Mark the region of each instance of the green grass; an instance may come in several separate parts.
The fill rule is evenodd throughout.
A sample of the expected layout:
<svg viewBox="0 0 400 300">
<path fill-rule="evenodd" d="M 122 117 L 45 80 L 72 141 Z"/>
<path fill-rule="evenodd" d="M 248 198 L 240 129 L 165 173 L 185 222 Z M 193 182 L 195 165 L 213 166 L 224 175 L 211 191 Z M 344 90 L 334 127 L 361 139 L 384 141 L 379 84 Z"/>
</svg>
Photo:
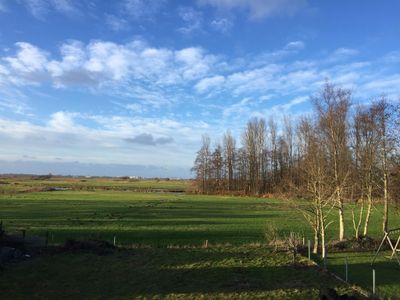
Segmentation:
<svg viewBox="0 0 400 300">
<path fill-rule="evenodd" d="M 299 212 L 284 201 L 260 198 L 158 193 L 139 193 L 102 190 L 98 191 L 67 191 L 7 194 L 0 196 L 0 218 L 8 230 L 25 230 L 38 235 L 50 231 L 50 243 L 63 243 L 67 237 L 95 237 L 112 240 L 113 236 L 117 236 L 117 241 L 122 244 L 144 244 L 157 246 L 176 245 L 202 245 L 206 239 L 212 244 L 228 243 L 237 245 L 263 241 L 264 229 L 267 223 L 275 225 L 282 236 L 292 231 L 303 232 L 306 238 L 311 238 L 312 234 L 309 226 Z M 371 220 L 370 231 L 372 236 L 379 237 L 381 229 L 381 212 L 375 211 Z M 334 239 L 338 234 L 334 222 L 328 230 L 328 239 Z M 350 213 L 347 209 L 347 236 L 352 236 Z M 391 224 L 400 225 L 400 218 L 393 212 Z M 337 223 L 337 217 L 334 213 L 331 217 Z"/>
<path fill-rule="evenodd" d="M 343 253 L 329 253 L 328 258 L 328 269 L 344 279 L 345 279 L 345 260 L 347 257 L 348 263 L 348 279 L 350 283 L 354 283 L 368 291 L 372 292 L 372 268 L 371 263 L 375 252 L 345 252 Z M 400 294 L 400 267 L 395 259 L 391 260 L 387 257 L 392 253 L 387 251 L 385 252 L 380 252 L 373 267 L 376 273 L 376 290 L 378 295 L 386 299 L 397 299 Z"/>
<path fill-rule="evenodd" d="M 281 207 L 278 202 L 252 198 L 241 198 L 189 195 L 120 192 L 111 191 L 83 192 L 68 191 L 64 192 L 51 192 L 18 194 L 12 197 L 6 196 L 0 199 L 0 218 L 8 229 L 13 230 L 26 229 L 30 232 L 42 234 L 46 231 L 50 231 L 56 242 L 63 242 L 64 237 L 83 237 L 93 235 L 101 238 L 110 239 L 115 235 L 120 243 L 127 244 L 141 244 L 158 245 L 183 244 L 201 245 L 206 238 L 211 243 L 229 243 L 238 244 L 261 241 L 263 234 L 263 227 L 267 220 L 273 221 L 289 210 Z"/>
<path fill-rule="evenodd" d="M 122 299 L 164 298 L 179 299 L 185 298 L 210 299 L 252 299 L 256 298 L 269 299 L 318 299 L 319 289 L 326 287 L 336 288 L 340 293 L 351 293 L 350 289 L 305 261 L 297 266 L 292 266 L 290 259 L 285 253 L 270 253 L 266 248 L 245 246 L 247 247 L 179 249 L 143 249 L 121 250 L 112 255 L 100 256 L 88 253 L 70 253 L 40 257 L 23 263 L 7 265 L 3 271 L 6 276 L 0 276 L 0 291 L 3 299 Z"/>
<path fill-rule="evenodd" d="M 141 286 L 139 295 L 154 293 L 162 295 L 181 294 L 207 298 L 227 296 L 238 298 L 238 290 L 217 286 L 217 282 L 235 278 L 237 268 L 246 274 L 243 278 L 255 278 L 261 282 L 268 277 L 261 267 L 257 267 L 257 258 L 260 250 L 251 250 L 255 266 L 238 267 L 237 262 L 227 263 L 231 252 L 242 251 L 250 245 L 264 243 L 264 229 L 267 224 L 274 224 L 282 237 L 292 231 L 301 232 L 307 240 L 312 237 L 312 233 L 302 214 L 289 203 L 282 200 L 248 197 L 213 196 L 173 193 L 146 193 L 132 192 L 133 184 L 147 188 L 165 188 L 165 184 L 171 184 L 169 189 L 175 189 L 180 185 L 188 187 L 188 182 L 165 182 L 147 181 L 129 182 L 92 179 L 82 182 L 82 188 L 67 180 L 72 190 L 49 192 L 11 192 L 22 187 L 22 191 L 45 186 L 64 186 L 61 179 L 53 179 L 44 181 L 20 180 L 13 183 L 0 185 L 0 218 L 7 231 L 27 230 L 28 234 L 44 235 L 49 232 L 50 244 L 63 244 L 66 238 L 87 238 L 92 237 L 112 241 L 116 235 L 118 245 L 150 245 L 154 250 L 137 249 L 134 255 L 121 253 L 105 257 L 99 257 L 87 254 L 66 254 L 40 258 L 7 267 L 7 272 L 15 282 L 17 288 L 50 298 L 58 298 L 42 290 L 46 286 L 50 287 L 49 293 L 55 293 L 57 281 L 63 282 L 60 277 L 48 276 L 42 288 L 29 287 L 27 283 L 22 283 L 24 277 L 32 281 L 46 270 L 53 274 L 59 269 L 64 273 L 71 273 L 65 282 L 65 288 L 70 289 L 73 297 L 75 283 L 82 290 L 79 272 L 87 275 L 92 272 L 91 282 L 97 282 L 90 293 L 89 298 L 97 292 L 124 297 L 133 291 L 128 287 L 140 280 L 140 276 L 132 281 L 123 282 L 120 294 L 112 286 L 104 287 L 107 276 L 102 270 L 111 274 L 111 286 L 118 273 L 109 264 L 121 267 L 121 275 L 132 277 L 131 271 L 124 268 L 125 263 L 139 269 L 143 267 L 136 259 L 142 257 L 145 261 L 149 260 L 149 278 L 155 278 L 162 286 L 166 282 L 163 290 L 159 290 L 155 283 L 148 288 Z M 279 298 L 294 296 L 302 297 L 297 284 L 291 287 L 275 285 L 265 286 L 261 284 L 255 289 L 245 289 L 247 298 L 279 296 Z M 354 257 L 354 270 L 349 280 L 369 289 L 370 273 L 367 256 L 363 257 L 356 253 Z M 378 283 L 380 292 L 390 295 L 400 294 L 399 271 L 395 268 L 391 271 L 386 269 L 386 261 L 380 262 L 386 282 Z M 198 264 L 206 264 L 209 255 L 216 282 L 202 281 L 211 267 L 184 264 L 172 259 L 177 255 L 187 256 L 182 261 L 198 256 Z M 370 236 L 381 238 L 382 205 L 376 205 L 370 224 Z M 211 246 L 230 244 L 234 246 L 206 250 L 192 249 L 165 249 L 169 245 L 196 246 L 203 245 L 206 239 Z M 291 269 L 278 264 L 274 267 L 272 255 L 268 254 L 265 263 L 266 269 L 274 273 L 292 273 Z M 343 271 L 343 254 L 330 253 L 330 268 L 337 273 Z M 327 230 L 328 240 L 337 239 L 337 214 L 335 210 L 329 218 L 334 221 Z M 181 285 L 166 274 L 176 274 L 177 278 L 182 278 L 187 273 L 201 283 L 188 281 Z M 347 237 L 352 238 L 351 210 L 347 204 L 346 213 Z M 390 227 L 400 227 L 400 216 L 393 209 L 390 216 Z M 173 271 L 170 266 L 187 265 L 187 271 Z M 224 261 L 226 265 L 218 267 L 218 261 Z M 101 270 L 96 269 L 96 264 L 102 265 Z M 131 188 L 123 188 L 125 183 Z M 3 284 L 11 284 L 8 279 Z M 39 271 L 31 273 L 32 268 Z M 309 287 L 313 285 L 306 280 Z M 10 185 L 18 187 L 4 187 Z"/>
</svg>

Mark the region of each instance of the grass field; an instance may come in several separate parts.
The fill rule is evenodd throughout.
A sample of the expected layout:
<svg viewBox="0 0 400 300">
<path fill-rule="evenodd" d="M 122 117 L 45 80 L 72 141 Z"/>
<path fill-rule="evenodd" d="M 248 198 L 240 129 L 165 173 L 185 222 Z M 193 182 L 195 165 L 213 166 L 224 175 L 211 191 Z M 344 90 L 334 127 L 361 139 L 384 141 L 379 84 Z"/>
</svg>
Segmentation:
<svg viewBox="0 0 400 300">
<path fill-rule="evenodd" d="M 267 223 L 276 225 L 282 236 L 292 231 L 303 233 L 307 239 L 312 236 L 310 229 L 299 212 L 288 204 L 280 200 L 244 197 L 209 196 L 185 194 L 157 193 L 139 193 L 102 190 L 98 191 L 66 191 L 23 193 L 12 195 L 0 195 L 0 218 L 8 230 L 23 230 L 36 234 L 44 234 L 49 230 L 52 243 L 63 243 L 66 237 L 94 237 L 111 240 L 116 236 L 119 243 L 127 245 L 132 244 L 146 244 L 156 246 L 179 245 L 201 245 L 206 240 L 213 244 L 229 243 L 236 244 L 263 242 L 264 229 Z M 371 221 L 371 236 L 380 237 L 381 212 L 376 210 Z M 336 227 L 332 224 L 327 234 L 330 239 L 336 238 L 337 234 Z M 348 237 L 352 236 L 350 213 L 347 209 Z M 400 226 L 400 218 L 393 212 L 391 223 Z M 336 213 L 331 217 L 336 222 Z"/>
<path fill-rule="evenodd" d="M 347 257 L 348 265 L 348 281 L 356 284 L 367 290 L 372 290 L 372 270 L 374 267 L 376 274 L 376 291 L 379 296 L 385 299 L 398 299 L 400 296 L 400 267 L 395 259 L 390 260 L 389 257 L 392 252 L 385 251 L 381 251 L 378 256 L 372 268 L 371 263 L 375 252 L 358 252 L 354 253 L 350 252 L 338 253 L 330 253 L 328 256 L 328 269 L 338 275 L 345 280 L 345 260 Z"/>
<path fill-rule="evenodd" d="M 265 243 L 264 232 L 266 224 L 274 224 L 282 237 L 292 231 L 300 232 L 306 239 L 311 238 L 311 231 L 300 212 L 283 200 L 246 197 L 212 196 L 165 192 L 148 193 L 131 191 L 139 187 L 147 189 L 180 190 L 190 188 L 189 182 L 157 181 L 133 182 L 118 180 L 113 181 L 89 179 L 79 183 L 57 179 L 47 180 L 40 184 L 39 180 L 27 181 L 21 180 L 14 182 L 3 179 L 3 192 L 0 196 L 0 219 L 8 231 L 27 230 L 28 234 L 44 235 L 49 232 L 50 244 L 63 244 L 66 238 L 87 238 L 92 237 L 112 241 L 115 235 L 118 245 L 141 247 L 105 257 L 98 257 L 91 254 L 78 255 L 68 254 L 39 258 L 16 265 L 7 266 L 7 272 L 12 280 L 1 281 L 3 286 L 14 283 L 18 288 L 51 298 L 57 282 L 62 277 L 50 276 L 42 283 L 49 288 L 48 292 L 28 285 L 22 281 L 29 273 L 32 278 L 46 270 L 53 274 L 69 265 L 65 272 L 71 273 L 65 283 L 67 289 L 71 288 L 71 297 L 80 289 L 85 289 L 79 278 L 80 266 L 82 266 L 82 277 L 94 271 L 93 280 L 99 283 L 87 292 L 95 296 L 97 292 L 124 297 L 131 293 L 130 285 L 137 285 L 138 296 L 153 293 L 162 295 L 183 294 L 207 298 L 228 295 L 237 298 L 236 292 L 246 292 L 247 298 L 262 297 L 274 297 L 279 294 L 280 298 L 301 297 L 310 293 L 314 295 L 317 288 L 313 282 L 316 270 L 307 269 L 293 270 L 282 260 L 289 258 L 281 253 L 275 257 L 264 248 L 260 249 L 251 244 L 261 245 Z M 388 282 L 380 286 L 381 291 L 390 295 L 400 294 L 399 271 L 387 274 Z M 367 258 L 361 263 L 356 254 L 354 258 L 354 278 L 350 281 L 370 289 L 369 283 L 363 279 L 364 270 L 360 266 L 367 262 Z M 378 204 L 371 220 L 370 234 L 379 239 L 381 228 L 381 208 Z M 148 276 L 156 282 L 149 287 L 140 284 L 141 277 L 134 277 L 135 269 L 145 268 L 149 268 Z M 128 278 L 119 284 L 111 282 L 113 286 L 108 291 L 102 290 L 105 280 L 115 272 Z M 293 276 L 304 276 L 303 271 L 311 277 L 303 282 L 290 277 L 289 286 L 279 286 L 279 276 L 298 274 Z M 232 287 L 232 280 L 241 274 L 256 288 Z M 342 257 L 332 253 L 331 267 L 338 272 L 344 268 L 340 265 Z M 44 187 L 71 187 L 66 191 L 29 192 L 33 187 L 40 190 Z M 243 251 L 250 251 L 248 265 L 237 265 Z M 400 216 L 393 210 L 390 221 L 391 227 L 400 226 Z M 351 211 L 347 209 L 347 236 L 352 237 Z M 278 281 L 271 285 L 264 282 L 270 272 L 277 274 Z M 338 235 L 333 223 L 328 230 L 328 239 L 333 240 Z M 175 273 L 178 279 L 184 277 L 186 281 L 180 285 L 167 275 Z M 18 192 L 11 192 L 12 188 L 6 185 L 24 187 Z M 201 249 L 206 239 L 211 248 Z M 23 297 L 13 290 L 9 296 Z M 166 249 L 169 246 L 179 246 L 179 250 Z M 116 292 L 114 285 L 120 286 L 121 292 Z M 210 271 L 212 275 L 209 280 L 204 278 Z M 175 256 L 181 257 L 183 261 L 174 261 Z M 161 281 L 165 289 L 157 289 Z M 104 262 L 101 267 L 96 267 L 100 260 Z M 336 222 L 336 213 L 330 217 Z M 149 262 L 142 265 L 141 259 Z M 172 272 L 169 267 L 179 269 Z M 303 296 L 302 285 L 306 287 Z M 145 251 L 144 246 L 152 247 Z M 355 272 L 358 267 L 361 272 Z M 77 285 L 76 290 L 71 287 Z"/>
<path fill-rule="evenodd" d="M 247 246 L 241 247 L 198 249 L 143 249 L 121 250 L 112 255 L 101 256 L 85 253 L 72 253 L 41 257 L 19 264 L 7 265 L 0 280 L 0 292 L 3 299 L 147 299 L 151 298 L 158 299 L 170 298 L 175 299 L 189 298 L 200 299 L 252 299 L 256 298 L 269 299 L 317 299 L 320 289 L 326 287 L 334 287 L 341 293 L 351 293 L 350 289 L 305 261 L 294 268 L 291 264 L 290 258 L 284 253 L 271 253 L 265 248 Z"/>
</svg>

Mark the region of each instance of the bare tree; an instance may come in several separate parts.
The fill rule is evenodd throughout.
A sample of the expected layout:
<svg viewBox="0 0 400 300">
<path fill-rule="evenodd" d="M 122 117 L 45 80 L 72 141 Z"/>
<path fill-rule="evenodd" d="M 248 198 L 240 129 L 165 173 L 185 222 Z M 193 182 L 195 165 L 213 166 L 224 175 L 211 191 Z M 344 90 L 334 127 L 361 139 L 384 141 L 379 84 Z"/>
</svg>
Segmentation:
<svg viewBox="0 0 400 300">
<path fill-rule="evenodd" d="M 196 172 L 196 178 L 199 183 L 200 181 L 200 189 L 202 193 L 209 193 L 210 166 L 210 139 L 208 135 L 202 135 L 202 145 L 200 150 L 198 151 L 192 171 Z"/>
<path fill-rule="evenodd" d="M 211 187 L 212 192 L 218 192 L 216 193 L 222 192 L 223 188 L 223 166 L 222 149 L 220 145 L 221 144 L 217 144 L 213 151 L 211 155 L 210 165 L 210 169 L 212 182 L 212 189 Z"/>
<path fill-rule="evenodd" d="M 277 184 L 278 165 L 278 142 L 277 129 L 277 125 L 273 117 L 271 116 L 268 121 L 268 126 L 270 150 L 271 171 L 272 175 L 272 187 L 271 191 L 273 191 Z"/>
<path fill-rule="evenodd" d="M 347 142 L 348 135 L 347 116 L 350 103 L 350 98 L 351 94 L 349 90 L 345 90 L 340 88 L 336 88 L 331 84 L 327 82 L 319 96 L 312 98 L 316 110 L 320 128 L 323 139 L 323 143 L 327 144 L 328 158 L 330 165 L 329 170 L 332 170 L 332 180 L 335 190 L 335 200 L 339 215 L 339 239 L 343 241 L 345 233 L 344 200 L 344 190 L 347 178 L 349 174 L 349 164 L 350 160 Z"/>
<path fill-rule="evenodd" d="M 233 184 L 234 176 L 235 160 L 236 144 L 235 140 L 232 136 L 230 130 L 229 130 L 224 134 L 223 141 L 223 149 L 224 163 L 226 170 L 225 172 L 227 176 L 227 187 L 228 191 L 230 191 L 234 189 Z"/>
<path fill-rule="evenodd" d="M 294 159 L 293 155 L 294 151 L 294 139 L 293 124 L 292 120 L 290 116 L 285 116 L 283 121 L 284 125 L 284 133 L 283 138 L 287 147 L 287 155 L 286 159 L 287 171 L 287 177 L 288 185 L 291 185 L 293 182 L 293 177 Z"/>
<path fill-rule="evenodd" d="M 400 196 L 400 105 L 395 109 L 384 97 L 367 107 L 358 107 L 354 113 L 351 124 L 348 120 L 351 93 L 347 90 L 335 87 L 328 82 L 318 95 L 312 99 L 316 113 L 308 119 L 304 118 L 295 126 L 288 116 L 284 118 L 278 132 L 278 124 L 271 117 L 266 125 L 264 119 L 250 119 L 241 137 L 241 144 L 236 148 L 235 140 L 228 130 L 223 137 L 222 147 L 218 144 L 211 150 L 209 136 L 203 136 L 201 149 L 198 151 L 193 169 L 196 173 L 198 190 L 204 193 L 234 191 L 255 195 L 284 192 L 289 196 L 298 196 L 308 199 L 307 205 L 300 209 L 314 231 L 314 252 L 325 247 L 325 232 L 328 225 L 327 218 L 332 208 L 337 209 L 339 216 L 339 239 L 343 241 L 345 234 L 345 204 L 352 200 L 352 218 L 355 236 L 367 235 L 375 201 L 383 199 L 384 206 L 383 229 L 387 231 L 389 222 L 389 203 Z M 295 135 L 293 128 L 298 128 Z"/>
<path fill-rule="evenodd" d="M 260 194 L 260 183 L 261 177 L 262 155 L 265 144 L 265 121 L 262 119 L 252 118 L 247 124 L 246 130 L 244 132 L 242 138 L 242 142 L 245 148 L 247 156 L 248 163 L 249 185 L 249 192 L 255 194 Z"/>
<path fill-rule="evenodd" d="M 360 220 L 365 199 L 368 205 L 367 206 L 363 230 L 363 234 L 365 237 L 368 233 L 368 227 L 370 218 L 372 213 L 373 195 L 376 185 L 376 170 L 378 161 L 377 157 L 379 145 L 379 137 L 377 125 L 377 112 L 374 106 L 367 108 L 361 106 L 358 107 L 354 116 L 353 127 L 353 139 L 354 157 L 356 173 L 354 185 L 360 182 L 360 196 L 362 204 L 360 210 Z M 358 237 L 357 231 L 355 236 Z"/>
<path fill-rule="evenodd" d="M 398 120 L 394 119 L 395 113 L 394 108 L 383 96 L 380 100 L 374 103 L 372 109 L 377 113 L 377 125 L 380 141 L 379 154 L 379 158 L 381 162 L 381 177 L 384 206 L 384 213 L 382 225 L 384 231 L 388 231 L 389 213 L 389 203 L 390 199 L 389 186 L 390 185 L 389 178 L 389 171 L 394 160 L 396 151 L 395 146 L 396 138 L 394 135 L 396 128 L 396 123 Z"/>
<path fill-rule="evenodd" d="M 235 163 L 236 167 L 236 180 L 237 184 L 236 185 L 238 190 L 240 190 L 244 192 L 248 192 L 248 185 L 249 180 L 248 171 L 248 163 L 247 154 L 245 148 L 241 147 L 237 151 Z"/>
<path fill-rule="evenodd" d="M 327 152 L 325 148 L 325 144 L 321 142 L 321 134 L 318 130 L 318 127 L 313 126 L 310 120 L 304 119 L 300 122 L 299 129 L 300 138 L 303 142 L 303 152 L 304 154 L 301 169 L 304 175 L 306 183 L 305 191 L 306 197 L 311 200 L 306 207 L 301 207 L 302 213 L 314 231 L 314 247 L 313 252 L 317 253 L 320 244 L 322 258 L 326 255 L 325 251 L 326 229 L 330 223 L 327 222 L 327 217 L 335 194 L 335 189 L 331 186 L 330 178 L 327 172 L 328 167 Z"/>
</svg>

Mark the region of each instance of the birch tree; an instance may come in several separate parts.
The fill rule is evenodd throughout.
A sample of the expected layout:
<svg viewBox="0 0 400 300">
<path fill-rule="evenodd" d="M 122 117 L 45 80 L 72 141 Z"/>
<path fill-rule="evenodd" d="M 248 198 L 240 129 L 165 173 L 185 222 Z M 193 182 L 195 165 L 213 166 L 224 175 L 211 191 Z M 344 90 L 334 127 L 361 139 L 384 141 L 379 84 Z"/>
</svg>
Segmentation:
<svg viewBox="0 0 400 300">
<path fill-rule="evenodd" d="M 321 93 L 317 96 L 312 98 L 314 106 L 316 110 L 320 130 L 323 138 L 322 142 L 327 145 L 328 159 L 330 163 L 329 170 L 332 170 L 332 181 L 335 191 L 335 203 L 339 216 L 339 240 L 343 240 L 345 235 L 344 199 L 344 189 L 349 173 L 349 151 L 347 143 L 348 133 L 347 116 L 350 103 L 350 99 L 351 95 L 350 91 L 334 87 L 331 83 L 326 83 Z"/>
</svg>

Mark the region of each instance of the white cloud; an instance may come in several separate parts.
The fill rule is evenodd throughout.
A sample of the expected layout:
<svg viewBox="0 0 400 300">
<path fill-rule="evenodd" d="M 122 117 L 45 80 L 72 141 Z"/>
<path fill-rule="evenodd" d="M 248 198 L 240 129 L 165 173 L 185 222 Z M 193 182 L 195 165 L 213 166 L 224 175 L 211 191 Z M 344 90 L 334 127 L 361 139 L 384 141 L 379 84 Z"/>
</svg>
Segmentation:
<svg viewBox="0 0 400 300">
<path fill-rule="evenodd" d="M 206 92 L 207 91 L 212 88 L 214 88 L 221 87 L 225 81 L 225 80 L 224 76 L 218 75 L 216 76 L 205 78 L 199 81 L 195 86 L 196 91 L 200 93 Z"/>
<path fill-rule="evenodd" d="M 29 12 L 35 17 L 42 20 L 44 16 L 50 12 L 53 11 L 67 15 L 74 15 L 79 14 L 79 10 L 75 4 L 70 0 L 21 0 Z"/>
<path fill-rule="evenodd" d="M 123 111 L 123 116 L 92 115 L 65 111 L 55 112 L 47 117 L 48 121 L 41 125 L 31 122 L 0 119 L 0 137 L 2 144 L 1 160 L 26 155 L 26 145 L 30 145 L 30 155 L 41 161 L 51 157 L 62 157 L 69 162 L 88 157 L 89 162 L 128 163 L 133 164 L 148 161 L 161 166 L 167 165 L 191 166 L 201 134 L 207 131 L 213 135 L 219 134 L 227 128 L 238 129 L 252 116 L 280 116 L 284 113 L 299 113 L 308 107 L 306 103 L 308 97 L 319 89 L 326 78 L 345 87 L 354 87 L 355 96 L 368 100 L 383 93 L 395 97 L 400 94 L 400 75 L 396 68 L 397 60 L 382 58 L 368 61 L 342 60 L 334 64 L 330 61 L 332 52 L 324 58 L 299 61 L 289 55 L 294 55 L 305 46 L 302 41 L 294 41 L 273 52 L 268 59 L 259 59 L 260 55 L 226 58 L 210 53 L 200 47 L 189 47 L 181 49 L 154 47 L 139 39 L 126 43 L 118 43 L 98 40 L 87 43 L 71 40 L 61 43 L 58 53 L 51 53 L 26 42 L 17 43 L 15 51 L 8 51 L 0 60 L 0 109 L 4 115 L 12 112 L 25 115 L 31 113 L 30 107 L 35 101 L 36 85 L 68 89 L 78 87 L 105 97 L 112 96 L 110 101 L 121 108 L 113 106 L 111 111 Z M 150 118 L 144 116 L 155 115 L 153 108 L 162 108 L 162 116 Z M 206 116 L 208 123 L 192 120 L 198 116 Z M 354 55 L 352 51 L 336 50 L 340 55 Z M 271 59 L 280 55 L 286 59 Z M 117 157 L 109 153 L 118 153 Z"/>
<path fill-rule="evenodd" d="M 60 12 L 67 13 L 67 14 L 70 13 L 76 12 L 77 10 L 74 4 L 73 5 L 71 0 L 50 0 L 51 4 L 54 8 L 55 9 Z"/>
<path fill-rule="evenodd" d="M 305 48 L 306 44 L 302 41 L 294 41 L 286 44 L 283 48 L 272 51 L 268 51 L 257 55 L 253 55 L 247 59 L 252 62 L 248 65 L 253 68 L 255 67 L 264 66 L 271 63 L 279 61 L 288 60 L 295 55 L 300 51 Z M 296 67 L 296 63 L 290 62 L 293 64 L 293 68 Z"/>
<path fill-rule="evenodd" d="M 18 42 L 20 43 L 16 43 L 18 50 L 15 57 L 6 57 L 5 60 L 10 64 L 11 68 L 18 72 L 25 73 L 29 73 L 33 72 L 44 71 L 47 60 L 46 53 L 38 48 L 28 43 L 22 42 Z"/>
<path fill-rule="evenodd" d="M 383 57 L 383 61 L 387 63 L 399 63 L 400 61 L 400 51 L 391 51 Z"/>
<path fill-rule="evenodd" d="M 50 84 L 58 88 L 81 86 L 100 92 L 126 97 L 141 99 L 145 103 L 155 106 L 173 102 L 172 98 L 179 97 L 172 88 L 184 85 L 209 75 L 218 67 L 219 58 L 205 52 L 202 48 L 194 47 L 179 49 L 157 48 L 151 47 L 141 40 L 137 40 L 124 44 L 120 44 L 104 41 L 93 41 L 87 44 L 72 40 L 63 43 L 59 49 L 59 58 L 31 44 L 24 42 L 16 43 L 16 52 L 0 59 L 0 78 L 13 84 L 21 86 L 26 85 Z"/>
<path fill-rule="evenodd" d="M 16 114 L 21 115 L 29 116 L 32 114 L 30 113 L 31 109 L 26 103 L 18 101 L 17 100 L 11 101 L 7 99 L 3 99 L 1 100 L 0 101 L 0 110 L 3 111 L 7 111 L 5 112 L 11 111 Z"/>
<path fill-rule="evenodd" d="M 332 53 L 328 59 L 328 62 L 332 62 L 336 63 L 336 62 L 350 58 L 355 56 L 360 53 L 359 52 L 358 50 L 349 48 L 342 48 L 344 47 L 336 49 L 336 50 Z"/>
<path fill-rule="evenodd" d="M 178 31 L 182 33 L 187 35 L 191 34 L 196 31 L 201 31 L 202 29 L 203 17 L 201 12 L 197 11 L 191 7 L 180 7 L 178 10 L 179 15 L 183 22 L 184 22 L 184 26 L 178 28 Z"/>
<path fill-rule="evenodd" d="M 76 126 L 73 119 L 78 114 L 73 114 L 66 112 L 55 112 L 57 113 L 53 113 L 50 117 L 50 119 L 48 122 L 48 126 L 52 129 L 56 130 L 57 131 L 65 131 L 67 132 L 72 130 L 76 128 Z"/>
<path fill-rule="evenodd" d="M 124 19 L 125 18 L 118 16 L 120 17 L 110 14 L 106 14 L 106 23 L 111 29 L 112 30 L 116 32 L 127 30 L 130 28 L 128 21 Z"/>
<path fill-rule="evenodd" d="M 265 106 L 273 105 L 274 101 L 308 96 L 318 90 L 326 78 L 342 86 L 357 91 L 356 96 L 365 96 L 369 98 L 384 93 L 395 96 L 400 94 L 395 62 L 386 62 L 384 58 L 369 61 L 343 60 L 333 65 L 330 54 L 322 59 L 312 59 L 298 61 L 289 56 L 284 59 L 260 59 L 258 55 L 228 59 L 208 52 L 201 47 L 191 47 L 180 49 L 153 47 L 142 40 L 138 39 L 124 44 L 105 41 L 92 41 L 86 44 L 79 41 L 69 40 L 60 45 L 58 53 L 50 53 L 26 42 L 16 43 L 16 52 L 8 51 L 5 57 L 0 58 L 0 110 L 11 110 L 11 103 L 15 103 L 15 112 L 22 114 L 30 114 L 29 108 L 34 101 L 34 97 L 27 97 L 21 91 L 26 88 L 35 89 L 35 85 L 51 85 L 57 88 L 68 89 L 78 87 L 103 96 L 109 96 L 133 116 L 151 114 L 153 109 L 164 109 L 172 114 L 173 107 L 185 103 L 192 109 L 200 108 L 200 116 L 212 110 L 230 117 L 235 115 L 228 110 L 223 113 L 223 108 L 227 101 L 238 104 L 244 99 L 251 98 L 253 101 L 232 107 L 247 114 L 254 110 L 264 111 Z M 294 41 L 271 53 L 285 52 L 294 55 L 305 45 L 303 41 Z M 64 119 L 53 119 L 54 123 L 76 119 L 76 116 L 64 115 Z M 280 108 L 290 110 L 298 103 L 292 102 Z M 356 52 L 340 50 L 335 53 L 349 54 Z"/>
<path fill-rule="evenodd" d="M 130 103 L 132 104 L 128 104 L 125 106 L 127 109 L 136 113 L 140 113 L 144 112 L 145 109 L 144 109 L 143 105 L 142 105 L 135 103 Z"/>
<path fill-rule="evenodd" d="M 305 43 L 302 41 L 292 41 L 294 42 L 289 42 L 284 48 L 284 50 L 300 50 L 305 48 Z"/>
<path fill-rule="evenodd" d="M 167 2 L 164 0 L 125 0 L 122 2 L 121 13 L 128 16 L 135 21 L 148 20 L 152 21 L 154 17 L 158 14 L 165 4 Z"/>
<path fill-rule="evenodd" d="M 181 166 L 189 169 L 192 164 L 194 154 L 197 150 L 197 141 L 206 128 L 210 130 L 207 123 L 194 121 L 182 122 L 173 119 L 163 118 L 141 118 L 114 116 L 92 115 L 70 112 L 56 112 L 51 115 L 49 121 L 43 125 L 39 125 L 25 121 L 19 121 L 0 118 L 0 137 L 4 144 L 0 158 L 9 160 L 18 159 L 26 154 L 26 145 L 29 144 L 29 155 L 35 157 L 40 161 L 52 161 L 56 157 L 63 157 L 63 161 L 85 161 L 85 163 L 107 163 L 140 164 L 151 162 L 152 165 L 171 167 Z M 82 122 L 90 120 L 98 125 L 94 128 L 85 126 Z M 110 153 L 118 153 L 118 155 L 110 155 Z M 162 147 L 153 147 L 156 145 L 162 145 Z"/>
<path fill-rule="evenodd" d="M 226 118 L 230 117 L 232 115 L 236 115 L 236 117 L 242 116 L 245 115 L 249 116 L 251 112 L 250 105 L 250 101 L 253 100 L 249 97 L 247 97 L 240 100 L 240 101 L 229 106 L 223 110 L 223 117 Z"/>
<path fill-rule="evenodd" d="M 345 48 L 339 48 L 334 51 L 333 55 L 342 56 L 350 56 L 355 55 L 359 53 L 359 51 L 355 49 Z"/>
<path fill-rule="evenodd" d="M 297 12 L 306 5 L 306 0 L 198 0 L 198 3 L 203 5 L 207 4 L 215 7 L 219 9 L 227 10 L 240 9 L 247 11 L 252 19 L 259 19 L 271 17 L 275 15 L 279 15 L 284 14 L 291 15 Z"/>
<path fill-rule="evenodd" d="M 379 94 L 384 94 L 390 98 L 400 99 L 400 93 L 399 89 L 400 85 L 400 74 L 392 74 L 394 75 L 386 76 L 381 78 L 377 78 L 364 83 L 365 84 L 361 87 L 366 90 L 371 94 L 375 94 L 375 97 L 380 95 Z"/>
<path fill-rule="evenodd" d="M 276 88 L 278 83 L 276 76 L 283 68 L 283 66 L 275 64 L 270 64 L 263 67 L 259 68 L 252 69 L 239 72 L 233 73 L 226 78 L 226 86 L 231 90 L 234 95 L 241 95 L 245 94 L 249 91 L 258 92 L 272 90 Z"/>
<path fill-rule="evenodd" d="M 309 100 L 309 97 L 307 96 L 300 96 L 295 98 L 289 102 L 281 105 L 276 106 L 275 109 L 278 110 L 282 110 L 282 109 L 286 111 L 291 109 L 292 107 L 303 103 Z"/>
<path fill-rule="evenodd" d="M 213 29 L 222 33 L 227 33 L 233 26 L 234 25 L 232 21 L 226 18 L 218 18 L 220 19 L 216 19 L 212 20 L 210 24 Z"/>
</svg>

